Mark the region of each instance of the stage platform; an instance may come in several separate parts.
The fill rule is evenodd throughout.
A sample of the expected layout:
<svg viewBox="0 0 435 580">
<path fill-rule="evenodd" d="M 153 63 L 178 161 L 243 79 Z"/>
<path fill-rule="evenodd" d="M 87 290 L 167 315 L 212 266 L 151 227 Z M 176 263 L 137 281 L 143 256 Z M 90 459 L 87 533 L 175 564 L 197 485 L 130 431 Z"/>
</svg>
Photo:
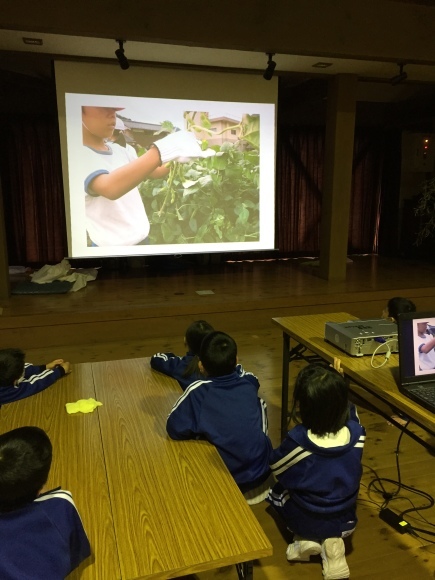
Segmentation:
<svg viewBox="0 0 435 580">
<path fill-rule="evenodd" d="M 368 255 L 349 257 L 346 282 L 332 282 L 319 278 L 317 262 L 306 258 L 291 259 L 241 260 L 203 265 L 193 264 L 187 261 L 173 259 L 133 268 L 120 261 L 121 268 L 100 268 L 97 279 L 75 293 L 48 295 L 13 295 L 1 304 L 0 329 L 0 348 L 12 346 L 28 349 L 65 345 L 90 344 L 128 340 L 146 340 L 176 334 L 181 337 L 188 324 L 195 319 L 206 319 L 216 327 L 230 332 L 270 327 L 273 317 L 325 312 L 346 311 L 362 318 L 378 317 L 389 298 L 398 295 L 413 299 L 420 310 L 435 310 L 435 265 L 408 260 L 388 259 Z M 16 276 L 11 282 L 12 287 L 24 278 Z"/>
</svg>

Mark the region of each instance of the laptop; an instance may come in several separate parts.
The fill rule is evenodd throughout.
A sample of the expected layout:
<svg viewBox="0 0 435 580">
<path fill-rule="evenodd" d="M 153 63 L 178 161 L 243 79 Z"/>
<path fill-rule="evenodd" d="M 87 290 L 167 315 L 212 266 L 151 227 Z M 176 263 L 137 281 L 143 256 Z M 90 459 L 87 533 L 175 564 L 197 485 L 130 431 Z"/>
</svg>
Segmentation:
<svg viewBox="0 0 435 580">
<path fill-rule="evenodd" d="M 399 384 L 399 391 L 431 412 L 435 413 L 435 350 L 431 345 L 435 346 L 435 311 L 430 312 L 412 312 L 399 315 L 398 322 L 399 366 L 400 375 Z"/>
</svg>

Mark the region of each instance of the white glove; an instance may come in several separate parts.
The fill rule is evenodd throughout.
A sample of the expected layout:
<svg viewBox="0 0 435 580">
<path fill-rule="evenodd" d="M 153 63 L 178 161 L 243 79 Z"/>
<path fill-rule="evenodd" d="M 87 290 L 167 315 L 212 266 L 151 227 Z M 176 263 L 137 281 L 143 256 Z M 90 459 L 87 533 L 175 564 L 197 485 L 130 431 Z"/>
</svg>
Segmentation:
<svg viewBox="0 0 435 580">
<path fill-rule="evenodd" d="M 178 131 L 167 136 L 155 142 L 154 145 L 159 149 L 162 165 L 170 161 L 177 161 L 183 163 L 187 162 L 194 158 L 202 157 L 203 158 L 215 155 L 215 151 L 211 149 L 203 151 L 200 146 L 198 141 L 193 133 L 186 131 Z"/>
</svg>

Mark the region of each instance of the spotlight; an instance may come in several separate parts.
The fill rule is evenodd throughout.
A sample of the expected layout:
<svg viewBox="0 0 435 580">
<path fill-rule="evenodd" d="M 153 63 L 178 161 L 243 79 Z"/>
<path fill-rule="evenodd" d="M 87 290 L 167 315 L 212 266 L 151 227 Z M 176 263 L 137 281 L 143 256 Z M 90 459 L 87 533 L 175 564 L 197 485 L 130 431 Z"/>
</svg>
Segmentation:
<svg viewBox="0 0 435 580">
<path fill-rule="evenodd" d="M 407 73 L 403 71 L 404 64 L 402 63 L 398 63 L 400 73 L 389 80 L 394 87 L 396 85 L 407 79 Z"/>
<path fill-rule="evenodd" d="M 271 80 L 273 76 L 276 65 L 276 62 L 271 59 L 274 55 L 274 53 L 266 53 L 268 57 L 267 66 L 267 67 L 263 75 L 264 80 Z"/>
<path fill-rule="evenodd" d="M 120 39 L 115 40 L 119 44 L 119 48 L 115 51 L 115 54 L 118 60 L 120 66 L 122 70 L 126 70 L 130 67 L 128 60 L 125 55 L 123 46 L 125 41 Z"/>
</svg>

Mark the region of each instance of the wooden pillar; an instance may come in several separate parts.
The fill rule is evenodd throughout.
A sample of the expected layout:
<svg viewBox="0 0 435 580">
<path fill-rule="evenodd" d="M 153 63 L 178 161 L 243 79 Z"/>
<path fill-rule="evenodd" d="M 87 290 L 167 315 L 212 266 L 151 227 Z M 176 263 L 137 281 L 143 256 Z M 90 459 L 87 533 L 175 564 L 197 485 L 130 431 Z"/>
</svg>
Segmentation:
<svg viewBox="0 0 435 580">
<path fill-rule="evenodd" d="M 351 188 L 356 101 L 357 75 L 343 74 L 331 79 L 328 90 L 328 98 L 325 147 L 325 166 L 320 235 L 320 253 L 319 274 L 323 279 L 340 281 L 346 279 L 346 271 Z"/>
<path fill-rule="evenodd" d="M 0 299 L 1 301 L 9 299 L 10 295 L 10 290 L 9 269 L 7 248 L 6 241 L 5 218 L 4 214 L 2 193 L 1 186 L 1 181 L 0 183 Z"/>
</svg>

